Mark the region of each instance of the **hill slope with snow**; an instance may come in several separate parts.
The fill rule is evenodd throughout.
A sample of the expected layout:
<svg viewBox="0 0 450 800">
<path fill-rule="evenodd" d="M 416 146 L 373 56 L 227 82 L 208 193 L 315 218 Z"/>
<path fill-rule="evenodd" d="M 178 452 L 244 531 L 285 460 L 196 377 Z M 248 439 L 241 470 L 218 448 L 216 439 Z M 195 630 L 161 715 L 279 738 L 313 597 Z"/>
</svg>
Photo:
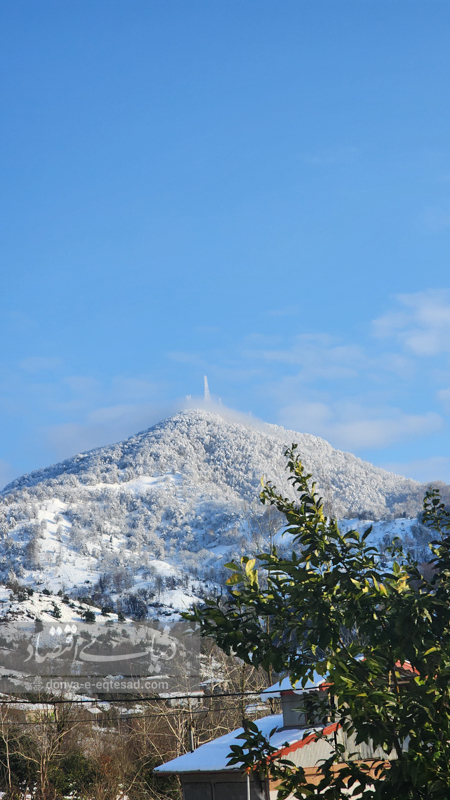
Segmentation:
<svg viewBox="0 0 450 800">
<path fill-rule="evenodd" d="M 349 454 L 334 449 L 323 439 L 270 425 L 251 426 L 202 409 L 182 412 L 122 442 L 87 452 L 15 480 L 0 493 L 0 577 L 29 585 L 43 585 L 54 593 L 60 591 L 94 596 L 100 605 L 121 603 L 126 613 L 135 615 L 158 614 L 188 605 L 207 585 L 221 580 L 221 565 L 234 555 L 260 547 L 281 523 L 259 501 L 261 476 L 274 482 L 284 493 L 293 495 L 286 476 L 284 450 L 294 441 L 307 469 L 314 474 L 329 511 L 337 517 L 391 520 L 401 517 L 414 518 L 420 509 L 424 489 L 420 484 L 375 467 Z M 384 521 L 383 536 L 390 532 Z"/>
</svg>

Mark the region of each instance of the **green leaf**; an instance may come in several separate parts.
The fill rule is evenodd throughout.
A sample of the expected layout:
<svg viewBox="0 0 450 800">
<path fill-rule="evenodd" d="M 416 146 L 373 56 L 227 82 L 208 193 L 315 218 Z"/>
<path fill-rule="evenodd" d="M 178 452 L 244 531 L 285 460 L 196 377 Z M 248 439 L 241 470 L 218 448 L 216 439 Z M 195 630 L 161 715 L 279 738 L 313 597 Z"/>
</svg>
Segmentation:
<svg viewBox="0 0 450 800">
<path fill-rule="evenodd" d="M 423 577 L 417 564 L 406 556 L 399 540 L 390 547 L 391 569 L 380 568 L 384 555 L 376 545 L 369 546 L 370 527 L 361 535 L 354 531 L 342 535 L 335 520 L 324 517 L 323 504 L 293 445 L 286 453 L 291 486 L 296 493 L 296 501 L 283 497 L 271 483 L 264 484 L 260 499 L 284 515 L 285 527 L 292 537 L 292 555 L 280 557 L 275 553 L 257 553 L 226 565 L 232 572 L 227 582 L 230 590 L 225 598 L 212 598 L 185 616 L 199 625 L 202 636 L 210 637 L 227 653 L 234 653 L 240 662 L 288 677 L 306 692 L 298 705 L 312 705 L 308 712 L 336 723 L 341 733 L 337 736 L 317 732 L 318 739 L 326 737 L 329 756 L 317 765 L 319 785 L 311 788 L 302 769 L 278 763 L 271 745 L 254 723 L 249 721 L 230 753 L 231 765 L 280 782 L 282 798 L 320 796 L 327 800 L 339 800 L 351 786 L 364 789 L 367 800 L 413 799 L 448 800 L 450 792 L 450 518 L 437 489 L 430 489 L 425 496 L 423 522 L 436 532 L 432 564 Z M 361 745 L 385 753 L 380 762 L 351 757 L 352 748 Z M 315 695 L 307 690 L 307 682 L 316 673 L 324 677 L 328 685 Z"/>
</svg>

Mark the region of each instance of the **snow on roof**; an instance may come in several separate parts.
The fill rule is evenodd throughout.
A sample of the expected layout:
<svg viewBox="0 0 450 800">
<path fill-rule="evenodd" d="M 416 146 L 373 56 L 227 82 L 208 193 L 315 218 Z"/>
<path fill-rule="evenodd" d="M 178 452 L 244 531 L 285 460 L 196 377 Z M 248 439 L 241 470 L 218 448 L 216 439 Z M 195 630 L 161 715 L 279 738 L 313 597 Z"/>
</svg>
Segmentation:
<svg viewBox="0 0 450 800">
<path fill-rule="evenodd" d="M 198 747 L 194 752 L 185 754 L 156 768 L 155 772 L 179 773 L 220 771 L 227 770 L 242 771 L 234 766 L 228 766 L 231 745 L 242 744 L 242 740 L 237 739 L 244 729 L 240 728 Z M 309 734 L 314 732 L 315 728 L 293 728 L 283 729 L 283 715 L 272 715 L 254 721 L 264 736 L 268 737 L 273 728 L 278 728 L 270 738 L 270 745 L 281 749 L 300 741 Z"/>
<path fill-rule="evenodd" d="M 315 689 L 327 682 L 327 678 L 314 672 L 313 676 L 313 680 L 308 679 L 304 687 L 302 687 L 300 680 L 292 684 L 290 678 L 286 677 L 271 686 L 261 693 L 261 700 L 265 701 L 271 698 L 279 698 L 283 692 L 293 692 L 297 694 L 301 694 L 306 691 Z"/>
<path fill-rule="evenodd" d="M 286 677 L 269 687 L 261 693 L 260 697 L 263 702 L 271 698 L 279 698 L 283 692 L 293 692 L 296 694 L 301 694 L 306 691 L 317 689 L 321 686 L 325 689 L 329 680 L 329 676 L 322 676 L 314 671 L 312 680 L 308 679 L 303 688 L 300 681 L 292 683 L 290 678 Z M 415 671 L 411 665 L 407 660 L 403 664 L 398 660 L 395 666 L 407 673 L 411 673 Z M 357 661 L 365 660 L 362 654 L 355 657 Z"/>
</svg>

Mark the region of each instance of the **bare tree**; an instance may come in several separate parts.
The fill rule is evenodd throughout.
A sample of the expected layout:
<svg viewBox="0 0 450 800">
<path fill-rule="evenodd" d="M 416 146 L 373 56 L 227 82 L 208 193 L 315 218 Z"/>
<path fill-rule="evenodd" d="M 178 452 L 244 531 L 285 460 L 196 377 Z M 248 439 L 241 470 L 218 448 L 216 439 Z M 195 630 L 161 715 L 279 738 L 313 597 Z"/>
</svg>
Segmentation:
<svg viewBox="0 0 450 800">
<path fill-rule="evenodd" d="M 17 739 L 18 747 L 16 751 L 23 760 L 31 762 L 36 766 L 37 776 L 37 797 L 41 800 L 48 800 L 50 793 L 49 771 L 52 763 L 63 751 L 63 743 L 79 724 L 78 720 L 74 717 L 71 703 L 56 704 L 42 703 L 37 709 L 34 705 L 27 721 L 33 724 L 32 738 L 36 748 L 30 749 L 20 747 L 22 739 Z"/>
</svg>

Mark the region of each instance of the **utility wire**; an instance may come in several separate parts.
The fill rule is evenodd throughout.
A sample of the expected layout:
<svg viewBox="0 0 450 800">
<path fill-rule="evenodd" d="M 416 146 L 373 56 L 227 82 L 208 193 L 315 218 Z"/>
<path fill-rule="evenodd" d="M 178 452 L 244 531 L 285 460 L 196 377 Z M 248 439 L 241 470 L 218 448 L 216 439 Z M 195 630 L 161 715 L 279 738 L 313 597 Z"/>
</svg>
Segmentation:
<svg viewBox="0 0 450 800">
<path fill-rule="evenodd" d="M 257 690 L 244 692 L 240 691 L 234 692 L 226 692 L 211 694 L 196 694 L 194 693 L 179 695 L 144 697 L 137 699 L 126 698 L 115 700 L 104 700 L 100 698 L 66 700 L 68 699 L 54 699 L 46 701 L 34 701 L 26 699 L 16 699 L 0 700 L 0 705 L 24 704 L 33 705 L 54 705 L 61 704 L 70 705 L 85 704 L 89 703 L 94 704 L 106 703 L 110 704 L 166 702 L 186 699 L 193 700 L 218 699 L 225 697 L 253 697 L 268 694 L 273 694 L 273 690 L 266 690 Z"/>
<path fill-rule="evenodd" d="M 95 723 L 104 725 L 108 722 L 112 722 L 149 719 L 164 719 L 175 716 L 180 713 L 185 713 L 191 716 L 205 714 L 205 712 L 218 713 L 210 709 L 202 709 L 196 710 L 180 709 L 177 711 L 170 711 L 166 713 L 143 715 L 135 714 L 115 717 L 111 720 L 104 720 L 94 717 L 88 717 L 84 719 L 76 719 L 71 721 L 71 725 L 75 726 L 87 723 L 93 724 Z M 44 726 L 48 724 L 57 724 L 57 720 L 27 721 L 18 721 L 11 719 L 3 721 L 18 727 L 27 726 Z M 235 710 L 235 706 L 228 706 L 220 709 L 226 711 Z M 166 735 L 170 736 L 173 734 L 169 734 L 158 733 L 158 735 Z"/>
</svg>

